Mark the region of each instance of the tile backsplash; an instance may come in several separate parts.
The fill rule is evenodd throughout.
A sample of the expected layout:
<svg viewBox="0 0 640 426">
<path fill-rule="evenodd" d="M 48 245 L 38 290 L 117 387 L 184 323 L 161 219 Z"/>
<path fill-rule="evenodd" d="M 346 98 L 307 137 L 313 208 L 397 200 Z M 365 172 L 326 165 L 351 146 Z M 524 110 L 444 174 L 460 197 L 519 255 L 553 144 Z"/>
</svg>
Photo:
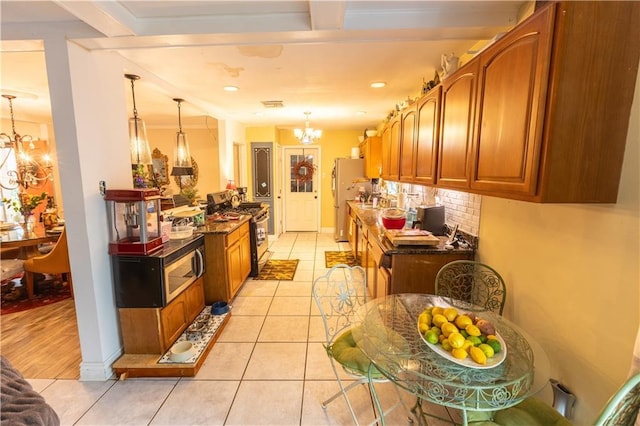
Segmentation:
<svg viewBox="0 0 640 426">
<path fill-rule="evenodd" d="M 478 236 L 480 220 L 480 216 L 482 196 L 480 195 L 457 191 L 440 189 L 420 185 L 400 184 L 398 190 L 410 193 L 417 194 L 417 198 L 426 205 L 439 204 L 444 205 L 446 214 L 445 219 L 446 223 L 451 226 L 458 224 L 460 229 L 465 232 L 474 236 Z"/>
</svg>

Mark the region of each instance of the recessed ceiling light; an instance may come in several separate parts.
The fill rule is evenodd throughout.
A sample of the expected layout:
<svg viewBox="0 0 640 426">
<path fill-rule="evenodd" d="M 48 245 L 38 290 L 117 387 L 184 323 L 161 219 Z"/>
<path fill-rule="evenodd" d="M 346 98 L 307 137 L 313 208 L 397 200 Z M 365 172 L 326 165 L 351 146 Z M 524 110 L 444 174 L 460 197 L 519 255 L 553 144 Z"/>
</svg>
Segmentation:
<svg viewBox="0 0 640 426">
<path fill-rule="evenodd" d="M 369 85 L 373 88 L 381 88 L 386 86 L 386 83 L 384 82 L 374 82 Z"/>
<path fill-rule="evenodd" d="M 358 111 L 357 110 L 356 115 L 366 115 L 366 111 Z"/>
<path fill-rule="evenodd" d="M 239 90 L 239 88 L 235 86 L 227 85 L 229 86 L 224 86 L 223 90 L 230 92 L 234 92 Z"/>
</svg>

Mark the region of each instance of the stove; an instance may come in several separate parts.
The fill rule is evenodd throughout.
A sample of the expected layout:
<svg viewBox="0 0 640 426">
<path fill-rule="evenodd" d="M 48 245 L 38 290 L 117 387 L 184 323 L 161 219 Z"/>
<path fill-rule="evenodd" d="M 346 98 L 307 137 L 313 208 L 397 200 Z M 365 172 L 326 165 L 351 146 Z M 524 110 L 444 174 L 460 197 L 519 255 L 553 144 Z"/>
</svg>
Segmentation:
<svg viewBox="0 0 640 426">
<path fill-rule="evenodd" d="M 251 215 L 250 226 L 251 254 L 252 259 L 250 276 L 254 277 L 258 275 L 261 267 L 267 262 L 269 205 L 258 202 L 238 202 L 237 194 L 232 191 L 222 191 L 220 192 L 207 194 L 207 203 L 206 212 L 208 217 L 215 222 L 223 222 L 231 220 L 236 220 L 241 215 Z"/>
</svg>

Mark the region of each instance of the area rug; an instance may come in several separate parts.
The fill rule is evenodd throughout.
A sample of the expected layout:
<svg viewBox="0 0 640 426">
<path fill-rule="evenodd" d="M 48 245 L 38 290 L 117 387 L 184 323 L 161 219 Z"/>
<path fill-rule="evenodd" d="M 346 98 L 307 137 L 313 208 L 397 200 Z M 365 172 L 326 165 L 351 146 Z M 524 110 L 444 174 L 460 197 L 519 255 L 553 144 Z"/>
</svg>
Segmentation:
<svg viewBox="0 0 640 426">
<path fill-rule="evenodd" d="M 2 315 L 19 312 L 47 305 L 67 299 L 71 297 L 71 292 L 68 285 L 63 286 L 57 283 L 54 285 L 41 285 L 32 299 L 30 300 L 24 295 L 20 298 L 16 300 L 7 300 L 3 299 L 0 304 L 0 315 Z"/>
<path fill-rule="evenodd" d="M 290 260 L 274 260 L 270 259 L 264 266 L 258 275 L 253 280 L 293 280 L 299 260 L 298 259 Z"/>
<path fill-rule="evenodd" d="M 355 266 L 358 264 L 357 260 L 354 255 L 350 252 L 344 251 L 325 251 L 325 267 L 330 268 L 338 264 L 345 264 L 349 266 Z"/>
</svg>

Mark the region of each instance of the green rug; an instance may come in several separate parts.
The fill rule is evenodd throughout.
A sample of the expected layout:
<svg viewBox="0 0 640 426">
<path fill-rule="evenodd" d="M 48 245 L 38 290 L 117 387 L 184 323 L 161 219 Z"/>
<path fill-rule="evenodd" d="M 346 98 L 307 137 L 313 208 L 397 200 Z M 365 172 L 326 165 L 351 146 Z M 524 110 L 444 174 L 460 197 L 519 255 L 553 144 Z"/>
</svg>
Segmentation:
<svg viewBox="0 0 640 426">
<path fill-rule="evenodd" d="M 269 259 L 256 277 L 254 277 L 254 280 L 293 280 L 299 260 L 298 259 L 290 260 L 275 260 Z"/>
<path fill-rule="evenodd" d="M 325 267 L 330 268 L 338 264 L 345 264 L 349 266 L 355 266 L 359 264 L 359 263 L 352 253 L 353 252 L 333 251 L 325 251 Z"/>
</svg>

